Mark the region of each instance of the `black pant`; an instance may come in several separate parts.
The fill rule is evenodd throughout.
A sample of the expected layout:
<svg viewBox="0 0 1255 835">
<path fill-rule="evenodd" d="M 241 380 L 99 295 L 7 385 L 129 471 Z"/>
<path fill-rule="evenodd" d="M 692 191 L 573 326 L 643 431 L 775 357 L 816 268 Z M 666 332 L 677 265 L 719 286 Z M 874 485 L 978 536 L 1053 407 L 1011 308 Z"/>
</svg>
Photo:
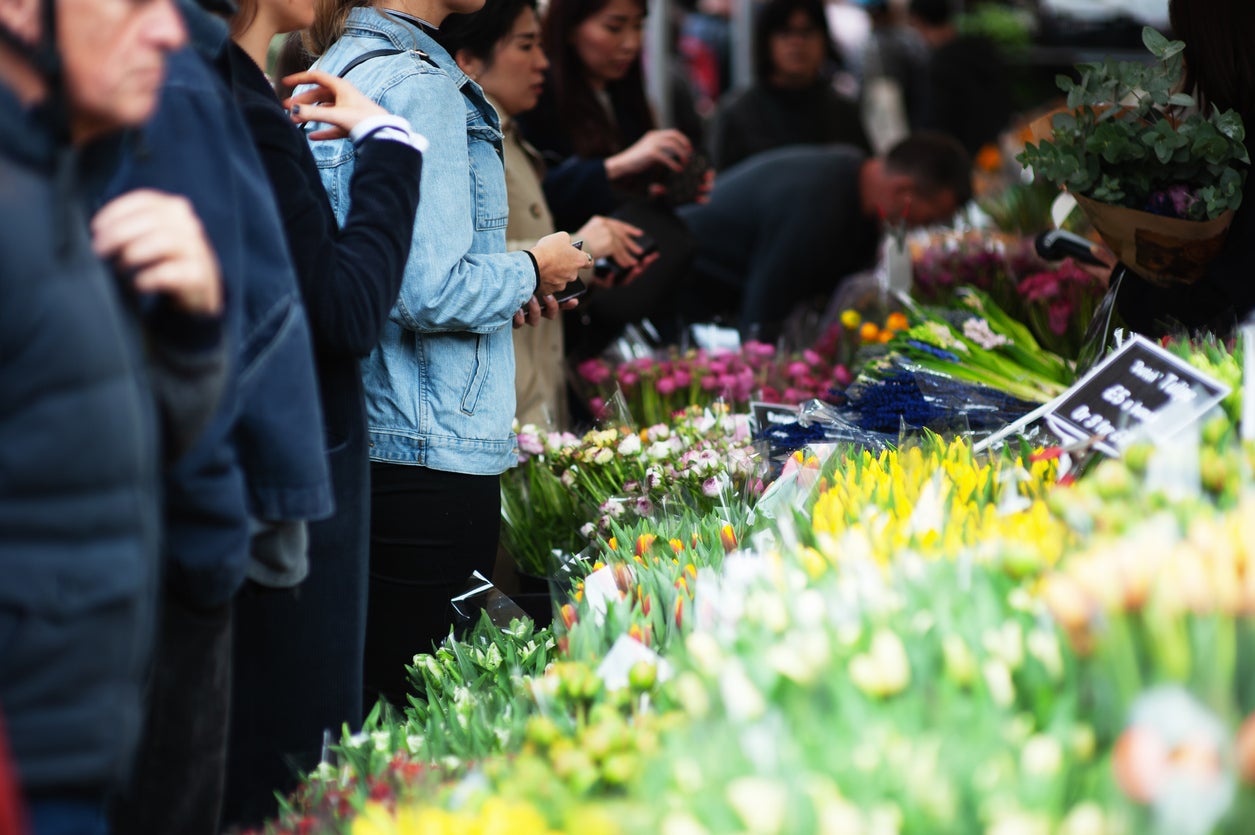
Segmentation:
<svg viewBox="0 0 1255 835">
<path fill-rule="evenodd" d="M 275 791 L 286 794 L 296 788 L 300 776 L 317 766 L 324 729 L 338 742 L 343 723 L 357 731 L 362 721 L 363 660 L 366 620 L 368 511 L 368 468 L 364 434 L 328 455 L 337 508 L 334 517 L 309 524 L 310 575 L 294 589 L 271 589 L 249 581 L 236 599 L 234 611 L 233 694 L 223 824 L 255 827 L 276 813 Z"/>
<path fill-rule="evenodd" d="M 365 684 L 367 705 L 382 695 L 397 705 L 405 705 L 408 682 L 405 668 L 417 653 L 428 652 L 448 635 L 454 620 L 450 599 L 463 591 L 473 570 L 491 578 L 500 531 L 500 477 L 459 474 L 419 467 L 371 462 L 371 518 L 370 569 L 365 666 Z"/>
<path fill-rule="evenodd" d="M 114 810 L 114 829 L 118 835 L 217 834 L 223 794 L 230 688 L 230 604 L 209 611 L 190 607 L 167 592 L 163 601 L 152 674 L 147 694 L 146 725 L 141 742 L 133 784 Z"/>
</svg>

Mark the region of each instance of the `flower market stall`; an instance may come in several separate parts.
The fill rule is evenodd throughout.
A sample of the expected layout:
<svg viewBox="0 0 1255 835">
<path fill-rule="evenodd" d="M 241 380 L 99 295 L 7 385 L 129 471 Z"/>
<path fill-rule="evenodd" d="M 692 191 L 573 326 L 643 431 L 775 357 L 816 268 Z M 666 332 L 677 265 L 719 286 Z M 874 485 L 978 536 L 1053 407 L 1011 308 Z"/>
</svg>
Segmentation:
<svg viewBox="0 0 1255 835">
<path fill-rule="evenodd" d="M 519 426 L 519 465 L 502 480 L 503 545 L 520 570 L 550 588 L 553 619 L 529 617 L 485 582 L 462 602 L 465 624 L 436 649 L 414 655 L 408 706 L 378 706 L 359 733 L 348 728 L 266 831 L 277 833 L 579 833 L 915 835 L 1235 835 L 1255 831 L 1255 445 L 1243 437 L 1243 345 L 1204 335 L 1155 343 L 1097 335 L 1087 326 L 1110 301 L 1104 284 L 1072 262 L 1043 262 L 1023 229 L 940 231 L 911 241 L 915 285 L 909 295 L 883 294 L 878 305 L 837 310 L 810 343 L 708 348 L 653 346 L 585 361 L 571 371 L 599 424 L 582 435 Z M 1058 435 L 1051 414 L 1084 427 L 1080 438 Z M 1063 164 L 1040 145 L 1027 154 L 1036 167 Z M 1198 197 L 1209 211 L 1229 199 L 1223 187 Z M 1054 143 L 1076 126 L 1068 115 L 1053 124 Z M 1148 39 L 1163 60 L 1173 59 L 1173 44 Z M 1220 124 L 1226 152 L 1242 136 Z"/>
</svg>

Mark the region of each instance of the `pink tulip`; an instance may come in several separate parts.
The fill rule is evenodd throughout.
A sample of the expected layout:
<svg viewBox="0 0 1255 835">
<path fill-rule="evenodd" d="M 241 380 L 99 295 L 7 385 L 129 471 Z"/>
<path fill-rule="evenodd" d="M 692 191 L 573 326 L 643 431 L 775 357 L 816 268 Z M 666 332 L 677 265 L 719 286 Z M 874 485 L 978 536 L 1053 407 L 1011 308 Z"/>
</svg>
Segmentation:
<svg viewBox="0 0 1255 835">
<path fill-rule="evenodd" d="M 611 372 L 607 364 L 598 359 L 594 358 L 581 362 L 578 367 L 578 372 L 582 378 L 594 385 L 600 385 L 609 380 L 611 376 Z"/>
</svg>

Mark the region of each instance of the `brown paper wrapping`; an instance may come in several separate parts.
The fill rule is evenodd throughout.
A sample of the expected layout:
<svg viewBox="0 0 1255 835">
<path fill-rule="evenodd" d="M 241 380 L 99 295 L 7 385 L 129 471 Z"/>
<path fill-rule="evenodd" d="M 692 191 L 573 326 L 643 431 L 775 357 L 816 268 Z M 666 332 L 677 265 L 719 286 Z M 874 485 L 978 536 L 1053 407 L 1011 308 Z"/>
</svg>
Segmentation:
<svg viewBox="0 0 1255 835">
<path fill-rule="evenodd" d="M 1162 286 L 1194 283 L 1203 277 L 1207 266 L 1219 253 L 1224 243 L 1234 213 L 1230 210 L 1210 221 L 1192 221 L 1166 217 L 1143 211 L 1098 202 L 1081 195 L 1074 195 L 1079 205 L 1103 240 L 1122 262 L 1147 281 Z"/>
<path fill-rule="evenodd" d="M 1067 112 L 1067 108 L 1056 108 L 1033 120 L 1028 125 L 1028 130 L 1033 144 L 1040 144 L 1043 140 L 1053 140 L 1053 118 L 1057 113 Z"/>
</svg>

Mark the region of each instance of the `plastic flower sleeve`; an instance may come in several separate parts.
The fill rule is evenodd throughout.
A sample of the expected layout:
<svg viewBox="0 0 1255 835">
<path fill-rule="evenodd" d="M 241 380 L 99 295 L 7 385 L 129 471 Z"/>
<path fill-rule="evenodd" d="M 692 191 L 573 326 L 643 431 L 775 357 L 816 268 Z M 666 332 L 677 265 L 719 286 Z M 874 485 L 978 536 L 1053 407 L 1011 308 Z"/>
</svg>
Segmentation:
<svg viewBox="0 0 1255 835">
<path fill-rule="evenodd" d="M 510 629 L 513 622 L 527 618 L 527 614 L 510 598 L 504 594 L 490 581 L 478 571 L 474 571 L 468 579 L 464 591 L 449 600 L 455 615 L 455 631 L 460 633 L 477 623 L 482 613 L 486 613 L 493 624 L 503 629 Z"/>
</svg>

